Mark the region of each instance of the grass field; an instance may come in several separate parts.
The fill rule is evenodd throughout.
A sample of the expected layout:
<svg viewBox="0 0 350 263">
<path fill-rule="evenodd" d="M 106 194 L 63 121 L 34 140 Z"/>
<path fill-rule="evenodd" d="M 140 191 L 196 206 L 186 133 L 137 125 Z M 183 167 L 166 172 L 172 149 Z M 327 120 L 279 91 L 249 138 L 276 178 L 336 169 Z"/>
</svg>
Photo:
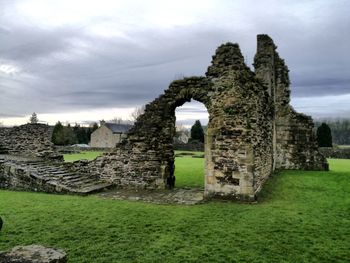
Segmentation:
<svg viewBox="0 0 350 263">
<path fill-rule="evenodd" d="M 67 251 L 71 262 L 211 262 L 349 262 L 350 256 L 350 160 L 330 160 L 331 172 L 285 171 L 273 176 L 264 186 L 258 204 L 242 204 L 227 202 L 214 202 L 193 206 L 148 204 L 139 202 L 121 201 L 100 199 L 94 196 L 82 197 L 20 192 L 0 191 L 0 213 L 5 223 L 0 235 L 0 250 L 8 249 L 16 245 L 40 244 L 61 248 Z M 193 162 L 201 159 L 187 157 L 176 163 L 178 169 L 193 169 Z M 184 181 L 179 174 L 178 183 L 200 185 L 193 179 Z"/>
<path fill-rule="evenodd" d="M 99 156 L 103 154 L 103 152 L 101 151 L 81 151 L 80 153 L 66 154 L 64 154 L 64 160 L 67 162 L 71 162 L 83 159 L 90 160 L 92 160 Z"/>
</svg>

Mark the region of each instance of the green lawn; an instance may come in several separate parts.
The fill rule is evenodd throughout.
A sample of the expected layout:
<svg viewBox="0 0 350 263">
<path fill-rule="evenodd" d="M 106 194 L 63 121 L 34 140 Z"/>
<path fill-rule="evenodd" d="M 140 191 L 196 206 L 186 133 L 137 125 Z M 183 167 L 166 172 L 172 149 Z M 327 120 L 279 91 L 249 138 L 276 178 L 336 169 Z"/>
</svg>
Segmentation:
<svg viewBox="0 0 350 263">
<path fill-rule="evenodd" d="M 175 172 L 176 182 L 174 186 L 184 188 L 182 187 L 187 187 L 204 188 L 204 158 L 194 158 L 190 155 L 185 155 L 182 157 L 177 157 L 175 161 Z M 203 152 L 193 152 L 194 156 L 203 155 Z M 177 151 L 176 154 L 182 153 L 185 151 Z"/>
<path fill-rule="evenodd" d="M 64 154 L 64 158 L 65 162 L 71 162 L 83 159 L 90 160 L 92 160 L 99 156 L 103 154 L 103 152 L 101 151 L 81 151 L 80 153 L 66 154 Z"/>
<path fill-rule="evenodd" d="M 273 176 L 264 186 L 258 204 L 243 204 L 228 202 L 212 202 L 194 206 L 172 205 L 159 205 L 136 202 L 99 199 L 95 196 L 83 197 L 7 191 L 0 190 L 0 213 L 5 223 L 0 235 L 0 250 L 5 250 L 17 245 L 40 244 L 61 248 L 68 252 L 70 262 L 97 262 L 235 262 L 349 262 L 350 256 L 350 160 L 330 160 L 331 172 L 285 171 Z M 194 164 L 183 160 L 183 164 L 187 163 L 189 170 Z M 178 184 L 182 183 L 179 175 Z"/>
<path fill-rule="evenodd" d="M 338 147 L 342 149 L 349 149 L 350 147 L 350 145 L 339 145 Z"/>
</svg>

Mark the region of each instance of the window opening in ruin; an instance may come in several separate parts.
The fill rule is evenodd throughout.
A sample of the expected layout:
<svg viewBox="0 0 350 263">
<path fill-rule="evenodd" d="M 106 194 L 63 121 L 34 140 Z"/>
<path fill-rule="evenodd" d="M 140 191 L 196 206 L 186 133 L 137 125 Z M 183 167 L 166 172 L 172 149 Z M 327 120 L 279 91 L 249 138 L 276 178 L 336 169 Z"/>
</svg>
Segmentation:
<svg viewBox="0 0 350 263">
<path fill-rule="evenodd" d="M 181 106 L 176 108 L 175 114 L 176 118 L 176 133 L 174 139 L 175 161 L 175 169 L 174 174 L 176 179 L 175 186 L 177 188 L 199 188 L 204 189 L 205 163 L 205 158 L 204 149 L 206 133 L 208 122 L 208 112 L 206 108 L 202 103 L 193 100 L 186 103 Z M 195 125 L 194 130 L 191 138 L 191 129 L 193 125 Z M 201 128 L 203 132 L 203 138 L 201 135 Z M 198 124 L 199 120 L 201 127 Z"/>
</svg>

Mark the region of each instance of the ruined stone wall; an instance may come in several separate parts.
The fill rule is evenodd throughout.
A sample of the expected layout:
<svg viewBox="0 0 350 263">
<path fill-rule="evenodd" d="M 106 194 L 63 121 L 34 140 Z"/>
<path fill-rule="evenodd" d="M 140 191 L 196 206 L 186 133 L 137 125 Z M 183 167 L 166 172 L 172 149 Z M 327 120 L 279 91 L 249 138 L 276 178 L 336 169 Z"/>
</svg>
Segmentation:
<svg viewBox="0 0 350 263">
<path fill-rule="evenodd" d="M 79 165 L 68 163 L 46 160 L 42 158 L 38 158 L 9 155 L 0 155 L 0 188 L 7 189 L 54 193 L 64 193 L 81 194 L 83 195 L 100 191 L 111 186 L 111 184 L 101 179 L 96 175 L 90 173 L 84 168 L 88 166 L 89 161 L 83 160 L 77 162 Z M 80 169 L 75 170 L 76 166 Z"/>
<path fill-rule="evenodd" d="M 7 154 L 8 152 L 8 150 L 5 144 L 7 140 L 6 138 L 7 138 L 11 128 L 1 127 L 0 128 L 0 154 Z"/>
<path fill-rule="evenodd" d="M 314 125 L 311 117 L 296 112 L 290 107 L 288 116 L 281 116 L 276 119 L 277 135 L 277 144 L 276 165 L 278 169 L 291 169 L 314 170 L 328 170 L 328 163 L 324 156 L 319 152 L 317 144 L 316 136 L 314 132 Z"/>
<path fill-rule="evenodd" d="M 9 154 L 18 155 L 39 157 L 46 158 L 61 158 L 61 156 L 56 154 L 54 150 L 54 146 L 51 140 L 52 129 L 48 125 L 42 124 L 27 124 L 16 127 L 10 128 L 0 128 L 0 144 Z"/>
<path fill-rule="evenodd" d="M 255 74 L 246 66 L 238 45 L 229 43 L 223 45 L 218 48 L 208 69 L 205 77 L 195 77 L 174 81 L 162 95 L 147 106 L 144 114 L 140 116 L 134 127 L 113 152 L 99 158 L 89 165 L 90 172 L 96 173 L 122 187 L 143 188 L 162 188 L 172 185 L 174 170 L 174 156 L 172 140 L 175 133 L 175 108 L 193 99 L 203 103 L 208 110 L 209 120 L 205 146 L 206 169 L 205 182 L 205 195 L 210 196 L 220 196 L 247 199 L 253 199 L 269 175 L 276 169 L 307 169 L 322 170 L 327 169 L 327 161 L 317 150 L 312 121 L 310 117 L 295 112 L 289 104 L 290 98 L 288 68 L 278 54 L 272 40 L 266 35 L 258 35 L 258 50 L 254 62 Z"/>
<path fill-rule="evenodd" d="M 276 51 L 276 47 L 270 37 L 266 35 L 258 35 L 257 53 L 255 57 L 254 63 L 256 75 L 261 79 L 269 90 L 273 100 L 275 120 L 274 123 L 274 165 L 276 169 L 295 169 L 318 170 L 328 170 L 328 165 L 326 160 L 319 152 L 317 146 L 316 137 L 313 130 L 314 125 L 311 117 L 296 112 L 290 105 L 289 71 L 283 59 L 281 59 Z"/>
<path fill-rule="evenodd" d="M 213 196 L 235 197 L 253 199 L 263 182 L 272 173 L 272 102 L 269 97 L 267 90 L 244 63 L 243 57 L 237 44 L 228 43 L 219 47 L 213 59 L 212 65 L 208 68 L 207 77 L 193 77 L 175 81 L 170 86 L 162 95 L 146 106 L 144 114 L 140 116 L 134 126 L 129 133 L 113 152 L 98 158 L 89 165 L 89 172 L 98 174 L 103 178 L 111 181 L 120 187 L 137 188 L 164 188 L 171 185 L 175 168 L 174 163 L 173 137 L 175 133 L 175 109 L 192 99 L 202 102 L 207 108 L 209 115 L 209 120 L 205 146 L 206 158 L 205 195 Z"/>
<path fill-rule="evenodd" d="M 264 180 L 272 173 L 272 105 L 266 89 L 244 63 L 243 57 L 237 44 L 226 44 L 218 48 L 206 75 L 214 84 L 216 93 L 211 105 L 215 110 L 215 118 L 209 120 L 206 159 L 212 160 L 214 166 L 213 174 L 207 166 L 206 177 L 206 187 L 205 191 L 208 196 L 216 196 L 235 197 L 252 199 Z"/>
<path fill-rule="evenodd" d="M 112 181 L 117 185 L 121 187 L 142 188 L 165 188 L 168 179 L 173 175 L 174 163 L 173 138 L 175 134 L 175 108 L 179 106 L 193 98 L 206 103 L 210 103 L 206 94 L 211 85 L 205 77 L 194 77 L 173 82 L 165 93 L 149 104 L 145 108 L 145 113 L 139 117 L 135 125 L 117 146 L 114 152 L 105 155 L 96 159 L 90 166 L 91 172 L 100 174 L 102 178 L 108 179 Z"/>
<path fill-rule="evenodd" d="M 12 161 L 8 161 L 5 159 L 0 158 L 0 188 L 4 189 L 8 189 L 26 191 L 33 191 L 53 193 L 57 193 L 55 185 L 48 183 L 48 180 L 43 179 L 39 179 L 34 176 L 33 175 L 30 170 L 26 169 L 21 163 L 17 163 Z"/>
<path fill-rule="evenodd" d="M 326 147 L 323 147 L 319 148 L 319 150 L 324 156 L 328 158 L 345 159 L 350 159 L 350 148 L 346 148 Z"/>
</svg>

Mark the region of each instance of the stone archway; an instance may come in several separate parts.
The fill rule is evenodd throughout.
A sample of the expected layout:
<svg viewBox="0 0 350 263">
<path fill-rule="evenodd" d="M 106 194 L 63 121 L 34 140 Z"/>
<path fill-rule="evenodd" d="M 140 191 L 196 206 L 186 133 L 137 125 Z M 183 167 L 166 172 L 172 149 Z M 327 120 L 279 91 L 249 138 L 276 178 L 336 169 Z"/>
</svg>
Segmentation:
<svg viewBox="0 0 350 263">
<path fill-rule="evenodd" d="M 205 193 L 207 197 L 216 196 L 246 200 L 253 200 L 270 174 L 276 169 L 282 168 L 295 169 L 310 169 L 323 170 L 328 168 L 325 158 L 319 154 L 312 128 L 312 118 L 295 112 L 289 104 L 289 84 L 288 69 L 278 54 L 271 38 L 266 35 L 258 35 L 258 51 L 254 59 L 255 73 L 244 64 L 244 59 L 237 44 L 228 43 L 220 46 L 213 57 L 212 65 L 208 67 L 205 77 L 192 77 L 174 81 L 164 93 L 146 106 L 144 114 L 139 117 L 133 127 L 114 151 L 99 158 L 89 164 L 88 171 L 123 188 L 140 188 L 145 189 L 166 188 L 174 173 L 173 137 L 175 133 L 175 108 L 193 99 L 205 104 L 209 114 L 206 146 Z"/>
<path fill-rule="evenodd" d="M 171 146 L 174 158 L 169 162 L 169 167 L 172 167 L 171 171 L 168 175 L 166 184 L 169 189 L 176 187 L 175 178 L 174 176 L 176 168 L 175 161 L 174 140 L 176 129 L 176 109 L 193 100 L 202 104 L 205 108 L 208 114 L 208 125 L 210 125 L 211 117 L 214 113 L 207 109 L 210 107 L 210 98 L 207 94 L 208 90 L 210 89 L 210 85 L 200 86 L 204 83 L 198 82 L 193 78 L 189 78 L 187 79 L 179 80 L 172 84 L 174 86 L 179 86 L 181 91 L 177 92 L 179 88 L 175 88 L 174 91 L 174 105 L 170 112 L 170 116 L 166 118 L 170 120 L 172 128 L 171 128 L 174 132 L 169 140 L 171 140 Z M 204 157 L 207 155 L 206 152 L 210 152 L 211 148 L 211 144 L 206 144 L 207 141 L 212 141 L 207 133 L 205 133 L 205 152 Z M 213 165 L 209 165 L 210 161 L 209 159 L 206 159 L 203 169 L 204 172 L 208 170 Z M 206 179 L 203 177 L 204 183 Z"/>
<path fill-rule="evenodd" d="M 166 188 L 168 183 L 174 172 L 174 162 L 173 139 L 175 132 L 175 109 L 192 99 L 196 100 L 204 104 L 208 111 L 209 117 L 206 146 L 205 183 L 205 196 L 225 196 L 238 197 L 244 199 L 254 199 L 256 187 L 263 178 L 272 172 L 272 118 L 271 103 L 266 90 L 262 88 L 244 64 L 242 55 L 236 62 L 241 71 L 227 71 L 219 78 L 214 79 L 207 77 L 192 77 L 172 82 L 167 90 L 159 97 L 145 107 L 145 113 L 139 117 L 137 121 L 122 144 L 118 145 L 115 153 L 96 160 L 97 166 L 104 167 L 100 173 L 104 177 L 114 181 L 118 185 L 124 187 L 149 188 Z M 228 45 L 228 50 L 238 49 L 238 45 Z M 212 71 L 216 72 L 213 68 L 209 68 L 208 72 Z M 261 167 L 269 167 L 263 171 Z"/>
<path fill-rule="evenodd" d="M 174 165 L 175 161 L 174 157 L 173 140 L 175 133 L 175 120 L 176 122 L 175 112 L 176 108 L 182 106 L 185 102 L 189 102 L 193 99 L 204 104 L 207 109 L 210 117 L 213 113 L 210 112 L 211 99 L 208 95 L 212 86 L 210 82 L 205 77 L 194 77 L 181 80 L 174 81 L 165 92 L 165 94 L 146 106 L 144 114 L 140 116 L 135 125 L 134 129 L 131 130 L 129 136 L 138 135 L 142 134 L 143 139 L 147 142 L 148 153 L 155 154 L 153 160 L 160 160 L 160 172 L 162 181 L 158 180 L 158 187 L 162 188 L 170 186 L 174 173 Z M 145 133 L 141 131 L 148 131 Z"/>
<path fill-rule="evenodd" d="M 175 170 L 176 182 L 174 187 L 180 189 L 190 189 L 199 193 L 204 190 L 206 163 L 205 161 L 206 143 L 209 139 L 207 135 L 207 128 L 210 119 L 208 110 L 204 104 L 196 100 L 192 99 L 190 102 L 186 102 L 175 109 L 176 120 L 175 124 L 176 134 L 173 140 L 175 159 Z M 200 130 L 199 125 L 202 129 Z"/>
</svg>

